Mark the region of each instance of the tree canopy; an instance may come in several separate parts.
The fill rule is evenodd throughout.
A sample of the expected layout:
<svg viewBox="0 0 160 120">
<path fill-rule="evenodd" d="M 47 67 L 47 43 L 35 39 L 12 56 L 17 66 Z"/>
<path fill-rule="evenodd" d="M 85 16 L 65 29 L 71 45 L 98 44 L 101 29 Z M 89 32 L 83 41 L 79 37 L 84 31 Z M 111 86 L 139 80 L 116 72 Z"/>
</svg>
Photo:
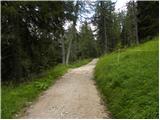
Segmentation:
<svg viewBox="0 0 160 120">
<path fill-rule="evenodd" d="M 139 2 L 129 1 L 127 4 L 127 11 L 115 11 L 115 3 L 110 0 L 108 1 L 84 1 L 86 2 L 78 1 L 40 1 L 42 2 L 34 1 L 1 1 L 1 34 L 2 44 L 1 48 L 2 54 L 2 82 L 8 82 L 12 81 L 17 82 L 25 81 L 29 78 L 35 75 L 40 75 L 43 71 L 60 63 L 67 64 L 75 61 L 79 59 L 98 57 L 106 53 L 109 53 L 113 51 L 121 48 L 139 44 L 144 41 L 145 38 L 153 37 L 158 35 L 159 21 L 159 1 L 137 1 Z M 69 26 L 66 31 L 64 25 L 68 22 Z M 77 29 L 78 23 L 79 21 L 81 24 L 80 29 Z M 91 17 L 86 15 L 87 14 L 94 14 Z M 95 29 L 92 28 L 94 25 Z"/>
</svg>

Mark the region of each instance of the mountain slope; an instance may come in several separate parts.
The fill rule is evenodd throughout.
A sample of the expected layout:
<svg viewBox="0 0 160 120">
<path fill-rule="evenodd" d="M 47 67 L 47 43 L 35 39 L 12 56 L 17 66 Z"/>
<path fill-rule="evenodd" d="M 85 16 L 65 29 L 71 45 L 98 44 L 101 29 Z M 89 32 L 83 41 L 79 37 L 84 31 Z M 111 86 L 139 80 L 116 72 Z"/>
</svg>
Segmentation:
<svg viewBox="0 0 160 120">
<path fill-rule="evenodd" d="M 158 118 L 159 114 L 158 109 L 158 57 L 158 38 L 155 38 L 155 39 L 140 45 L 137 47 L 132 47 L 125 50 L 121 50 L 121 52 L 115 52 L 111 54 L 101 57 L 96 66 L 95 71 L 95 77 L 96 83 L 110 112 L 112 113 L 112 117 L 115 118 Z"/>
</svg>

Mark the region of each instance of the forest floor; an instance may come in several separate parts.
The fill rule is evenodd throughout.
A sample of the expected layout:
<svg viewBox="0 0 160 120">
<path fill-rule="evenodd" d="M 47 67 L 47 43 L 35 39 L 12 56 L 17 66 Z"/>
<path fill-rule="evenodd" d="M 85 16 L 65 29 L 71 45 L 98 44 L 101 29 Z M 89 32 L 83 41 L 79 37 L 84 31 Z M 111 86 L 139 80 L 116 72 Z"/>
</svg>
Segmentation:
<svg viewBox="0 0 160 120">
<path fill-rule="evenodd" d="M 28 108 L 22 118 L 74 118 L 109 118 L 109 113 L 106 109 L 100 97 L 93 80 L 93 71 L 97 61 L 97 59 L 94 59 L 88 64 L 78 68 L 72 69 L 71 69 L 63 76 L 56 81 L 56 83 L 43 93 L 43 95 L 39 97 L 39 99 Z"/>
</svg>

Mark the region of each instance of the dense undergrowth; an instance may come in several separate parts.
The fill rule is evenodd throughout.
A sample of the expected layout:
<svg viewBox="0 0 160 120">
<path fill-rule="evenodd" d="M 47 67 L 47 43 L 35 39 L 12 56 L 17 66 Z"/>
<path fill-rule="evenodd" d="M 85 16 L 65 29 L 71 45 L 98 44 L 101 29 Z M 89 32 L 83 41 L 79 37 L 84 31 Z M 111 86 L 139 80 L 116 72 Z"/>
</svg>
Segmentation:
<svg viewBox="0 0 160 120">
<path fill-rule="evenodd" d="M 112 117 L 115 118 L 133 118 L 131 119 L 138 118 L 138 119 L 145 118 L 151 118 L 158 119 L 159 115 L 158 106 L 158 94 L 159 96 L 158 89 L 158 38 L 154 38 L 153 40 L 140 45 L 136 47 L 132 47 L 127 49 L 125 49 L 119 52 L 114 52 L 108 55 L 101 57 L 96 66 L 95 73 L 95 78 L 98 88 L 102 94 L 102 98 L 103 98 L 107 106 L 108 110 L 112 113 Z"/>
<path fill-rule="evenodd" d="M 1 104 L 2 112 L 1 117 L 4 118 L 15 118 L 15 114 L 19 112 L 25 107 L 29 105 L 32 101 L 36 99 L 41 92 L 45 90 L 54 83 L 56 79 L 66 73 L 69 68 L 73 68 L 78 67 L 82 65 L 87 64 L 92 59 L 87 59 L 83 60 L 80 60 L 68 65 L 63 65 L 61 64 L 56 66 L 56 67 L 49 69 L 43 77 L 38 78 L 34 79 L 27 83 L 20 84 L 16 86 L 10 85 L 2 85 Z"/>
</svg>

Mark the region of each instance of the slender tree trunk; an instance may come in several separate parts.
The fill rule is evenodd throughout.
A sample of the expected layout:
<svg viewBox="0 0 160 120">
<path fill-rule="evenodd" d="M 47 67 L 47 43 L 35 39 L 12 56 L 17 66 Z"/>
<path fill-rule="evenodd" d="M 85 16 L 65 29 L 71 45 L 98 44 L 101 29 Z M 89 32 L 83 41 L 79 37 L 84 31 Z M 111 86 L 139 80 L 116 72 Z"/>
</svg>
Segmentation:
<svg viewBox="0 0 160 120">
<path fill-rule="evenodd" d="M 105 45 L 105 53 L 107 53 L 107 41 L 106 28 L 106 24 L 105 15 L 104 18 L 104 33 Z"/>
<path fill-rule="evenodd" d="M 64 37 L 62 35 L 61 39 L 62 45 L 62 64 L 65 64 L 65 50 Z"/>
<path fill-rule="evenodd" d="M 134 18 L 135 23 L 134 21 L 135 25 L 135 32 L 136 40 L 136 44 L 139 44 L 138 31 L 138 25 L 137 12 L 137 3 L 135 2 L 133 2 L 133 7 L 134 11 L 133 9 L 134 13 L 134 16 L 135 20 Z"/>
<path fill-rule="evenodd" d="M 136 35 L 136 44 L 139 44 L 139 40 L 138 33 L 138 28 L 137 19 L 137 17 L 135 22 L 137 23 L 135 23 L 136 31 L 135 29 Z"/>
<path fill-rule="evenodd" d="M 72 39 L 70 39 L 69 43 L 68 50 L 66 58 L 66 63 L 68 66 L 69 61 L 71 48 L 72 44 Z"/>
<path fill-rule="evenodd" d="M 107 53 L 107 41 L 106 28 L 106 21 L 105 16 L 106 18 L 104 10 L 105 9 L 104 2 L 105 1 L 102 1 L 100 2 L 102 11 L 103 21 L 103 25 L 104 29 L 103 27 L 104 31 L 104 52 Z"/>
</svg>

